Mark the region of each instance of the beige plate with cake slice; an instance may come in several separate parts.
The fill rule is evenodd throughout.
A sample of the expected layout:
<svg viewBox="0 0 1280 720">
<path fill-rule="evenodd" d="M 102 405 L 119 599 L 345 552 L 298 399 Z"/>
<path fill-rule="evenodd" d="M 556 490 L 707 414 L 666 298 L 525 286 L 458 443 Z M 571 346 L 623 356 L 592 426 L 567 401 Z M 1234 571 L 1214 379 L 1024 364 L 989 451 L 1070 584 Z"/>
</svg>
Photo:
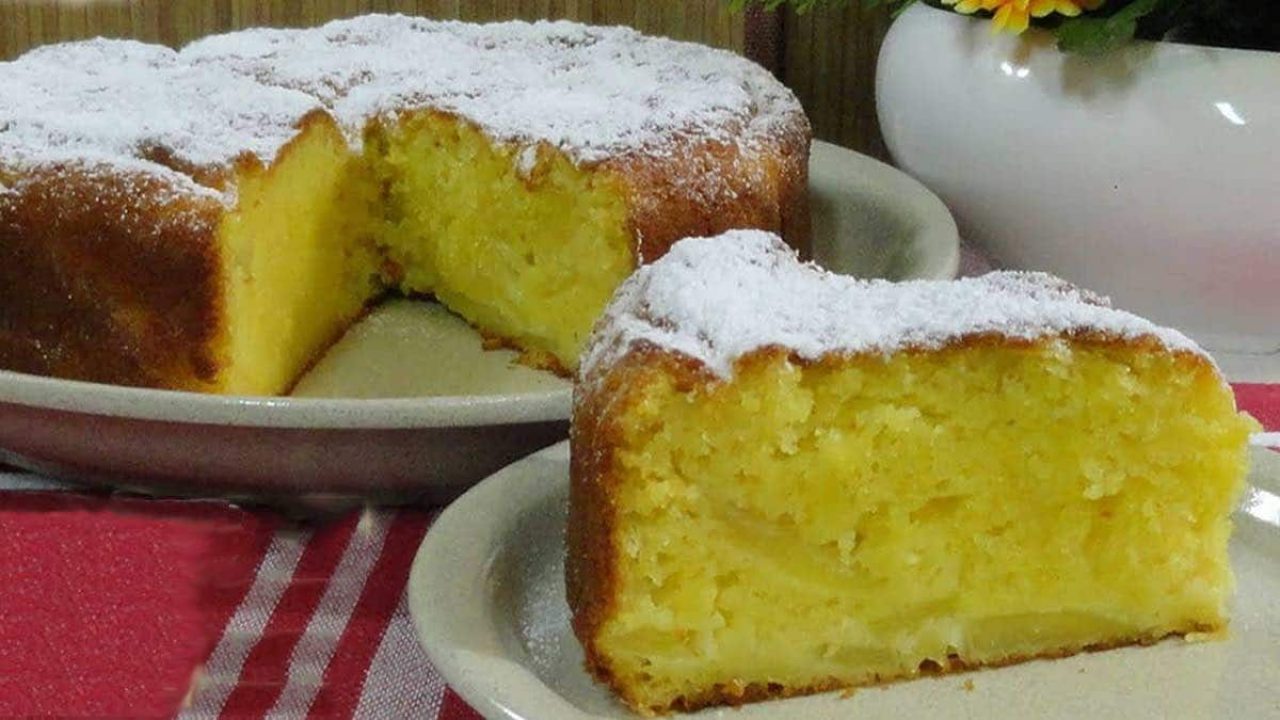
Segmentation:
<svg viewBox="0 0 1280 720">
<path fill-rule="evenodd" d="M 571 634 L 563 580 L 563 545 L 568 487 L 568 448 L 564 442 L 512 465 L 476 486 L 441 515 L 425 538 L 414 565 L 408 590 L 415 625 L 431 659 L 450 685 L 487 718 L 542 720 L 636 717 L 590 680 L 582 668 L 582 652 Z M 1280 455 L 1257 448 L 1250 489 L 1239 512 L 1231 552 L 1238 583 L 1230 639 L 1198 643 L 1170 640 L 1148 648 L 1129 648 L 862 690 L 847 698 L 838 693 L 756 704 L 737 709 L 709 709 L 693 715 L 731 720 L 782 719 L 979 718 L 984 719 L 1077 718 L 1280 718 L 1280 477 Z"/>
<path fill-rule="evenodd" d="M 479 336 L 464 323 L 430 302 L 402 301 L 382 305 L 349 332 L 300 383 L 292 398 L 222 397 L 65 381 L 0 371 L 0 461 L 57 476 L 154 492 L 196 495 L 276 497 L 372 496 L 388 500 L 445 501 L 513 460 L 565 437 L 570 406 L 569 383 L 511 363 L 513 353 L 482 351 Z M 916 181 L 878 161 L 826 143 L 815 142 L 810 166 L 815 257 L 834 268 L 855 275 L 901 279 L 951 277 L 956 271 L 959 247 L 955 224 L 943 204 Z"/>
</svg>

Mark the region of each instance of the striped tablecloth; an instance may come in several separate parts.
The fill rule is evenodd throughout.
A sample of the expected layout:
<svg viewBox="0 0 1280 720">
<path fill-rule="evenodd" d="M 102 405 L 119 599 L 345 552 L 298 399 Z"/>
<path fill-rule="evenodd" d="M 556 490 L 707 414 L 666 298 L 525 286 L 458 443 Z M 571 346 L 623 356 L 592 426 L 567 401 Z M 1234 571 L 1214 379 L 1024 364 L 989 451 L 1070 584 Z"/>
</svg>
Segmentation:
<svg viewBox="0 0 1280 720">
<path fill-rule="evenodd" d="M 330 717 L 406 718 L 459 720 L 479 717 L 442 680 L 418 645 L 406 604 L 405 585 L 414 555 L 437 512 L 430 509 L 365 510 L 303 526 L 266 511 L 242 509 L 215 502 L 154 500 L 41 489 L 40 479 L 0 472 L 0 483 L 17 489 L 0 493 L 0 716 L 113 717 L 149 718 Z M 1237 384 L 1240 406 L 1255 415 L 1280 445 L 1280 384 Z"/>
<path fill-rule="evenodd" d="M 480 717 L 445 686 L 418 644 L 406 606 L 405 587 L 412 559 L 437 510 L 366 510 L 302 526 L 269 512 L 245 510 L 214 502 L 170 501 L 41 490 L 0 492 L 0 717 L 125 718 L 357 717 L 468 720 Z M 0 473 L 7 485 L 31 479 Z"/>
</svg>

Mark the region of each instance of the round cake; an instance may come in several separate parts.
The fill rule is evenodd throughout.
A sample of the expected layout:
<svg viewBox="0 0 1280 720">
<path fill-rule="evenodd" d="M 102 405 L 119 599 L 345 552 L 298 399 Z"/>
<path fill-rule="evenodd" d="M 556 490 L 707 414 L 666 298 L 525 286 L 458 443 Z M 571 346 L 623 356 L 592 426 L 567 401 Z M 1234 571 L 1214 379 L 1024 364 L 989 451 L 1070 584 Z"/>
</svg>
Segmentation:
<svg viewBox="0 0 1280 720">
<path fill-rule="evenodd" d="M 795 96 L 763 69 L 732 53 L 611 28 L 557 22 L 478 25 L 392 16 L 366 16 L 306 30 L 252 30 L 208 38 L 178 50 L 128 41 L 98 40 L 39 48 L 0 68 L 0 368 L 113 383 L 245 394 L 278 394 L 375 299 L 387 291 L 434 296 L 496 342 L 521 349 L 529 362 L 571 372 L 592 324 L 617 285 L 639 264 L 658 258 L 679 238 L 742 227 L 774 230 L 802 249 L 809 239 L 806 197 L 809 126 Z"/>
</svg>

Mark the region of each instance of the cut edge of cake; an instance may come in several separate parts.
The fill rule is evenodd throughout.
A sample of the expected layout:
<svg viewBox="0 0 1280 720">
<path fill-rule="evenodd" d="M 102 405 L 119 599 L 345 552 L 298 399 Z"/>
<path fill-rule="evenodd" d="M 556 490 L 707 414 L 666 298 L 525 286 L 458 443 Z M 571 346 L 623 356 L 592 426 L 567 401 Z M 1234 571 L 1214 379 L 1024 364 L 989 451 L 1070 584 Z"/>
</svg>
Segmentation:
<svg viewBox="0 0 1280 720">
<path fill-rule="evenodd" d="M 598 325 L 579 373 L 571 435 L 571 493 L 566 576 L 573 628 L 585 650 L 587 670 L 637 711 L 648 714 L 785 697 L 911 678 L 925 674 L 973 669 L 1135 644 L 1150 644 L 1170 635 L 1212 635 L 1226 632 L 1225 599 L 1232 583 L 1225 561 L 1231 511 L 1247 470 L 1246 442 L 1254 423 L 1236 413 L 1231 393 L 1210 357 L 1183 335 L 1106 306 L 1106 300 L 1043 274 L 1004 273 L 983 279 L 939 283 L 897 284 L 841 278 L 797 262 L 792 252 L 766 233 L 729 233 L 734 237 L 681 242 L 660 262 L 642 269 L 623 285 Z M 618 489 L 637 480 L 622 470 L 625 455 L 671 430 L 682 410 L 730 392 L 741 377 L 759 371 L 772 383 L 808 373 L 849 366 L 888 367 L 896 358 L 911 357 L 924 369 L 931 355 L 958 357 L 987 348 L 1054 360 L 1065 348 L 1106 371 L 1109 352 L 1155 359 L 1156 370 L 1187 378 L 1184 396 L 1206 404 L 1203 416 L 1216 423 L 1213 463 L 1204 471 L 1214 482 L 1197 511 L 1208 523 L 1203 558 L 1210 587 L 1187 601 L 1187 607 L 1201 607 L 1177 623 L 1099 634 L 1080 641 L 971 660 L 949 652 L 894 671 L 857 677 L 818 676 L 800 684 L 732 677 L 675 695 L 651 694 L 633 668 L 622 668 L 601 631 L 617 619 L 623 578 L 618 558 L 625 552 L 644 553 L 635 536 L 619 537 L 618 517 L 625 502 Z M 644 481 L 662 489 L 664 501 L 679 504 L 684 493 L 706 490 L 709 484 L 667 482 L 681 473 L 660 472 Z M 975 296 L 997 301 L 998 311 L 938 305 L 940 293 L 973 302 Z M 757 398 L 752 422 L 768 424 L 774 404 Z M 649 423 L 629 436 L 623 424 L 631 415 L 648 417 Z M 1126 387 L 1126 371 L 1112 367 L 1106 388 Z M 713 476 L 687 452 L 672 461 L 703 469 L 699 477 Z M 679 426 L 715 433 L 729 421 Z M 1112 489 L 1084 487 L 1085 498 L 1096 492 L 1104 503 Z M 947 320 L 930 320 L 919 313 L 931 306 Z M 1195 435 L 1195 428 L 1168 430 L 1182 440 Z M 899 318 L 885 315 L 896 302 Z M 1059 626 L 1064 638 L 1077 630 Z M 684 398 L 662 406 L 663 397 Z M 684 547 L 700 543 L 683 538 Z"/>
</svg>

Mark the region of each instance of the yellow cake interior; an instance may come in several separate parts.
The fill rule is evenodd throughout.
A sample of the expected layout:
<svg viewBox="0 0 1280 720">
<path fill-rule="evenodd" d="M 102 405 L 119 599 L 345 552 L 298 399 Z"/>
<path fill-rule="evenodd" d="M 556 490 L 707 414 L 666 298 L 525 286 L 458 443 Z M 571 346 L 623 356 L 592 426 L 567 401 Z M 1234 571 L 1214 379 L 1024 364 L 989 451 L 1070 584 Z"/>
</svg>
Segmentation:
<svg viewBox="0 0 1280 720">
<path fill-rule="evenodd" d="M 592 323 L 635 262 L 623 193 L 614 176 L 577 167 L 565 154 L 547 147 L 524 148 L 494 143 L 471 125 L 449 116 L 427 112 L 370 131 L 363 152 L 354 152 L 331 122 L 310 122 L 270 168 L 242 169 L 237 181 L 239 203 L 219 228 L 227 278 L 226 365 L 216 390 L 228 393 L 265 395 L 282 394 L 371 301 L 389 289 L 412 295 L 432 295 L 482 331 L 523 349 L 530 363 L 572 371 Z"/>
<path fill-rule="evenodd" d="M 239 205 L 221 224 L 220 235 L 226 281 L 226 358 L 219 391 L 232 394 L 273 395 L 284 393 L 311 361 L 347 327 L 380 291 L 377 279 L 379 263 L 372 238 L 371 205 L 376 187 L 338 129 L 331 122 L 313 122 L 285 148 L 272 168 L 250 167 L 240 171 L 238 183 Z"/>
<path fill-rule="evenodd" d="M 546 148 L 494 144 L 479 131 L 446 115 L 414 114 L 367 144 L 376 154 L 372 162 L 388 189 L 388 228 L 383 240 L 399 276 L 396 283 L 402 293 L 429 293 L 476 326 L 548 356 L 563 369 L 573 369 L 591 326 L 619 283 L 630 273 L 634 263 L 622 189 L 611 176 L 579 169 L 562 153 Z"/>
<path fill-rule="evenodd" d="M 1226 553 L 1231 511 L 1248 461 L 1242 451 L 1252 421 L 1236 413 L 1232 396 L 1208 364 L 1185 355 L 1054 340 L 1027 347 L 983 345 L 800 366 L 779 351 L 740 361 L 734 380 L 680 388 L 673 374 L 648 365 L 639 369 L 617 424 L 616 486 L 617 600 L 595 637 L 626 699 L 640 710 L 703 704 L 711 687 L 731 698 L 753 685 L 784 694 L 912 676 L 935 666 L 990 664 L 1223 627 L 1232 580 Z"/>
</svg>

